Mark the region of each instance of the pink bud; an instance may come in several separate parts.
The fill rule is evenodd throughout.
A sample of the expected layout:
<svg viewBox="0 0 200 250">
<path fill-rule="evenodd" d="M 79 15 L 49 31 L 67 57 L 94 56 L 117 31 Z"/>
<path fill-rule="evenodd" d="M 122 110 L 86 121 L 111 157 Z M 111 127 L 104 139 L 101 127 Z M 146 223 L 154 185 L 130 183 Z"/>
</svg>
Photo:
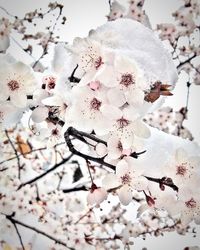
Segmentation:
<svg viewBox="0 0 200 250">
<path fill-rule="evenodd" d="M 129 156 L 131 153 L 132 152 L 131 149 L 123 149 L 122 154 L 125 155 Z"/>
<path fill-rule="evenodd" d="M 147 204 L 151 207 L 155 205 L 155 200 L 151 197 L 147 195 L 146 194 L 146 198 Z"/>
<path fill-rule="evenodd" d="M 100 82 L 98 81 L 93 81 L 89 83 L 89 87 L 93 90 L 98 90 L 100 87 Z"/>
</svg>

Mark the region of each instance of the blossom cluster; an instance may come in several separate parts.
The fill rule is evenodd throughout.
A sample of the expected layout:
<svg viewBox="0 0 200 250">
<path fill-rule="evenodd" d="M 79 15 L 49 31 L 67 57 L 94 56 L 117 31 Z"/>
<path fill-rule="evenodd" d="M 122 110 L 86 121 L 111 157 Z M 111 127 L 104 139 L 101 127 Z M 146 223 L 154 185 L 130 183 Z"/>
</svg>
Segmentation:
<svg viewBox="0 0 200 250">
<path fill-rule="evenodd" d="M 173 111 L 173 109 L 169 107 L 163 107 L 145 116 L 144 121 L 151 126 L 163 131 L 186 139 L 193 140 L 193 137 L 191 133 L 183 124 L 184 120 L 185 120 L 186 112 L 185 108 L 182 108 L 178 111 Z"/>
</svg>

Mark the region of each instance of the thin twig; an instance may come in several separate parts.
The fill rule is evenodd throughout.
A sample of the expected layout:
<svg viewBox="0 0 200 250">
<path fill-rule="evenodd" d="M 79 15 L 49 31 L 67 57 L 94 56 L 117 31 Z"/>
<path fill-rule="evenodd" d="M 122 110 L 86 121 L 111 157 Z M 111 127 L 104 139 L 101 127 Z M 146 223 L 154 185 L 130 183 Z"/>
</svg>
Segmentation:
<svg viewBox="0 0 200 250">
<path fill-rule="evenodd" d="M 185 64 L 190 62 L 190 61 L 196 57 L 196 53 L 193 53 L 195 54 L 184 61 L 180 62 L 178 66 L 177 65 L 177 69 L 181 69 L 179 68 L 181 67 Z"/>
<path fill-rule="evenodd" d="M 20 159 L 17 151 L 11 139 L 10 138 L 9 134 L 7 130 L 5 130 L 6 137 L 7 137 L 10 144 L 15 154 L 17 159 L 18 169 L 18 177 L 20 180 L 21 176 L 21 168 Z"/>
<path fill-rule="evenodd" d="M 112 11 L 112 5 L 111 0 L 108 0 L 108 1 L 110 12 Z"/>
<path fill-rule="evenodd" d="M 74 154 L 70 154 L 67 158 L 63 159 L 62 161 L 57 164 L 56 164 L 45 172 L 37 176 L 30 180 L 19 185 L 18 189 L 17 190 L 21 189 L 23 186 L 24 188 L 24 186 L 29 184 L 29 185 L 37 181 L 42 178 L 56 169 L 60 166 L 64 164 L 65 163 L 70 160 L 73 155 Z"/>
<path fill-rule="evenodd" d="M 19 157 L 29 154 L 30 154 L 37 151 L 42 151 L 47 149 L 47 147 L 42 147 L 40 148 L 34 149 L 29 152 L 26 152 L 22 154 L 18 154 Z M 6 162 L 13 160 L 17 158 L 16 156 L 9 158 L 0 162 L 0 165 Z M 53 147 L 57 147 L 64 144 L 66 142 L 62 142 L 57 144 Z"/>
<path fill-rule="evenodd" d="M 70 136 L 71 135 L 75 136 L 74 135 L 74 131 L 78 131 L 73 129 L 75 128 L 69 127 L 65 133 L 64 135 L 66 142 L 67 145 L 70 151 L 74 154 L 81 157 L 82 158 L 86 159 L 87 160 L 95 162 L 110 168 L 110 169 L 115 170 L 115 166 L 112 165 L 108 163 L 104 162 L 104 157 L 102 158 L 98 158 L 84 154 L 75 149 L 71 141 Z"/>
<path fill-rule="evenodd" d="M 75 149 L 74 146 L 71 141 L 70 136 L 73 135 L 74 137 L 75 133 L 83 133 L 79 131 L 78 131 L 71 127 L 69 127 L 65 133 L 64 135 L 66 142 L 67 145 L 70 151 L 74 154 L 88 161 L 88 160 L 91 161 L 98 163 L 101 165 L 103 165 L 115 171 L 116 167 L 116 166 L 113 165 L 104 161 L 104 157 L 98 158 L 84 154 Z M 147 178 L 150 181 L 158 183 L 161 186 L 167 186 L 171 188 L 176 191 L 178 191 L 178 188 L 173 182 L 170 178 L 166 177 L 160 178 L 162 179 L 145 176 L 143 177 Z M 96 136 L 95 139 L 96 141 Z"/>
<path fill-rule="evenodd" d="M 49 34 L 50 34 L 50 35 L 45 46 L 43 48 L 43 52 L 40 57 L 36 60 L 32 67 L 33 67 L 33 69 L 35 68 L 40 61 L 47 53 L 49 44 L 53 36 L 57 23 L 59 19 L 62 14 L 62 9 L 63 5 L 62 8 L 60 4 L 60 10 L 55 22 L 53 26 L 52 25 L 52 29 Z"/>
<path fill-rule="evenodd" d="M 10 37 L 16 45 L 24 51 L 24 53 L 28 54 L 35 62 L 36 58 L 31 55 L 31 54 L 26 51 L 25 50 L 22 46 L 14 37 L 10 35 Z"/>
<path fill-rule="evenodd" d="M 87 190 L 89 189 L 84 186 L 80 186 L 82 187 L 78 187 L 66 189 L 62 189 L 63 194 L 64 193 L 67 193 L 81 191 L 89 191 Z"/>
<path fill-rule="evenodd" d="M 19 238 L 20 243 L 23 250 L 25 250 L 24 244 L 23 243 L 22 238 L 17 227 L 16 223 L 12 220 L 8 218 L 11 222 L 15 228 L 17 234 Z"/>
<path fill-rule="evenodd" d="M 0 6 L 0 9 L 4 11 L 7 15 L 16 19 L 18 17 L 16 16 L 15 16 L 6 10 L 4 7 Z"/>
<path fill-rule="evenodd" d="M 68 78 L 70 82 L 77 83 L 81 82 L 80 81 L 80 79 L 74 76 L 76 71 L 78 67 L 78 63 L 72 72 L 70 77 Z"/>
<path fill-rule="evenodd" d="M 17 220 L 14 217 L 13 219 L 13 215 L 5 215 L 7 219 L 13 223 L 13 224 L 17 224 L 22 226 L 31 230 L 48 238 L 54 241 L 55 241 L 55 243 L 62 245 L 66 247 L 71 250 L 75 250 L 75 249 L 70 247 L 64 242 L 58 239 L 57 239 L 50 235 L 45 232 L 42 231 L 34 227 L 29 225 Z"/>
</svg>

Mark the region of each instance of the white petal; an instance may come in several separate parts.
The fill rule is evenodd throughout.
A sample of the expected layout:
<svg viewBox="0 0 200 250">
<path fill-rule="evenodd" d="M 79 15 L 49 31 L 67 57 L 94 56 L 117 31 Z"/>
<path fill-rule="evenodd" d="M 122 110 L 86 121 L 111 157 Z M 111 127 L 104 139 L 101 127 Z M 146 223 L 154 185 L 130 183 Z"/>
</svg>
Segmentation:
<svg viewBox="0 0 200 250">
<path fill-rule="evenodd" d="M 139 118 L 139 114 L 137 109 L 132 106 L 130 106 L 128 107 L 123 110 L 123 114 L 126 119 L 130 121 L 134 121 Z"/>
<path fill-rule="evenodd" d="M 95 199 L 95 203 L 98 204 L 99 204 L 104 201 L 107 197 L 107 191 L 103 188 L 96 188 L 98 189 L 94 190 Z"/>
<path fill-rule="evenodd" d="M 122 152 L 120 150 L 118 145 L 120 140 L 119 139 L 119 138 L 115 136 L 111 136 L 108 140 L 107 142 L 108 148 L 108 156 L 109 158 L 115 160 L 113 159 L 118 159 L 121 155 Z"/>
<path fill-rule="evenodd" d="M 100 109 L 100 110 L 105 117 L 111 120 L 115 120 L 120 118 L 122 114 L 121 110 L 118 108 L 114 106 L 106 104 L 105 104 L 101 106 Z"/>
<path fill-rule="evenodd" d="M 42 100 L 42 102 L 44 105 L 51 106 L 62 106 L 63 102 L 62 98 L 59 96 L 58 95 L 54 95 L 54 96 L 49 97 Z"/>
<path fill-rule="evenodd" d="M 180 148 L 178 149 L 177 149 L 175 154 L 175 158 L 178 163 L 181 163 L 186 162 L 188 157 L 187 158 L 187 153 L 184 149 Z"/>
<path fill-rule="evenodd" d="M 138 89 L 134 89 L 130 90 L 130 91 L 126 93 L 126 99 L 128 103 L 134 106 L 141 106 L 143 104 L 144 100 L 144 92 L 142 90 Z"/>
<path fill-rule="evenodd" d="M 39 123 L 45 120 L 48 116 L 48 112 L 49 112 L 48 108 L 44 107 L 37 107 L 37 108 L 33 110 L 31 117 L 33 121 L 34 122 Z"/>
<path fill-rule="evenodd" d="M 141 190 L 145 190 L 148 185 L 148 181 L 145 177 L 139 176 L 141 177 L 134 178 L 132 183 L 131 186 L 135 189 L 139 191 Z"/>
<path fill-rule="evenodd" d="M 19 61 L 19 62 L 14 63 L 12 66 L 13 70 L 16 72 L 18 73 L 16 74 L 24 75 L 28 73 L 29 73 L 31 77 L 31 74 L 30 74 L 32 70 L 31 69 L 30 67 L 22 62 Z"/>
<path fill-rule="evenodd" d="M 96 152 L 98 155 L 98 156 L 102 157 L 106 155 L 107 153 L 107 149 L 106 145 L 102 143 L 98 143 L 95 148 Z"/>
<path fill-rule="evenodd" d="M 19 92 L 16 92 L 10 96 L 11 101 L 16 107 L 20 107 L 21 108 L 26 107 L 27 103 L 27 98 L 26 94 L 18 91 Z"/>
<path fill-rule="evenodd" d="M 120 202 L 124 205 L 126 206 L 127 205 L 131 202 L 132 198 L 132 194 L 130 189 L 129 189 L 128 185 L 124 185 L 124 186 L 120 188 L 117 192 L 117 193 L 119 197 Z"/>
<path fill-rule="evenodd" d="M 89 205 L 91 205 L 95 204 L 94 193 L 88 192 L 87 201 Z"/>
<path fill-rule="evenodd" d="M 108 157 L 112 160 L 116 160 L 116 159 L 120 158 L 120 157 L 122 153 L 121 154 L 120 150 L 115 149 L 117 148 L 111 148 L 113 149 L 109 149 L 108 153 Z"/>
<path fill-rule="evenodd" d="M 121 135 L 120 138 L 122 145 L 123 148 L 125 149 L 129 149 L 133 144 L 134 140 L 134 136 L 133 132 L 128 130 L 129 131 L 125 130 Z M 131 127 L 130 129 L 132 129 Z"/>
<path fill-rule="evenodd" d="M 82 77 L 80 83 L 79 81 L 79 86 L 84 86 L 88 84 L 93 80 L 95 73 L 95 71 L 91 70 L 88 72 Z"/>
<path fill-rule="evenodd" d="M 121 161 L 120 160 L 116 166 L 116 175 L 120 177 L 123 176 L 127 171 L 128 173 L 129 167 L 129 166 L 127 162 L 123 159 Z"/>
<path fill-rule="evenodd" d="M 128 57 L 119 55 L 117 56 L 116 57 L 115 62 L 115 66 L 119 72 L 133 73 L 134 72 L 136 76 L 137 72 L 137 69 L 136 64 L 132 59 L 131 61 Z"/>
<path fill-rule="evenodd" d="M 138 120 L 134 122 L 134 134 L 139 137 L 145 138 L 149 138 L 151 134 L 150 135 L 150 130 L 144 122 Z"/>
<path fill-rule="evenodd" d="M 184 213 L 186 212 L 184 210 L 181 215 L 181 223 L 185 226 L 187 226 L 193 219 L 192 212 L 188 213 Z"/>
<path fill-rule="evenodd" d="M 189 161 L 190 165 L 191 166 L 193 171 L 199 171 L 200 169 L 200 157 L 196 157 L 194 156 L 195 157 L 190 157 L 188 161 Z"/>
<path fill-rule="evenodd" d="M 123 91 L 120 90 L 115 88 L 111 88 L 113 89 L 108 90 L 107 95 L 109 102 L 113 105 L 117 107 L 121 107 L 124 103 L 125 105 L 126 99 L 124 95 Z"/>
<path fill-rule="evenodd" d="M 113 87 L 117 85 L 115 74 L 113 67 L 108 65 L 103 66 L 101 69 L 99 69 L 96 75 L 95 76 L 95 80 L 98 80 L 99 81 L 107 87 Z"/>
<path fill-rule="evenodd" d="M 121 184 L 118 180 L 117 176 L 115 174 L 111 173 L 107 174 L 106 176 L 102 181 L 102 185 L 106 190 L 110 189 L 115 188 L 121 185 Z"/>
<path fill-rule="evenodd" d="M 9 95 L 7 88 L 6 88 L 2 86 L 1 85 L 0 97 L 0 101 L 6 101 L 8 99 Z"/>
</svg>

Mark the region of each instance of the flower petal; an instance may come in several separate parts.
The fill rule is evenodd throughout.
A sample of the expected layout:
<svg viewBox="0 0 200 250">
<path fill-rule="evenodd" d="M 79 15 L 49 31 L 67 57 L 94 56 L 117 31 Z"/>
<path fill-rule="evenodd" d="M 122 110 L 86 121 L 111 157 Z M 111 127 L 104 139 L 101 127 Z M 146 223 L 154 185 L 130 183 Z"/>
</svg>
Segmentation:
<svg viewBox="0 0 200 250">
<path fill-rule="evenodd" d="M 27 98 L 26 94 L 18 91 L 19 92 L 16 92 L 10 96 L 12 98 L 10 98 L 12 103 L 17 107 L 21 108 L 26 107 L 27 103 Z"/>
<path fill-rule="evenodd" d="M 128 185 L 124 185 L 124 186 L 120 188 L 117 192 L 117 193 L 119 197 L 120 202 L 124 205 L 126 206 L 127 205 L 131 202 L 132 198 L 132 194 L 130 188 L 129 189 Z"/>
<path fill-rule="evenodd" d="M 115 188 L 119 186 L 120 186 L 121 183 L 119 182 L 117 177 L 114 173 L 110 173 L 106 175 L 106 176 L 102 181 L 102 186 L 106 189 L 108 190 L 109 189 Z"/>
<path fill-rule="evenodd" d="M 134 122 L 134 134 L 139 137 L 145 138 L 149 138 L 151 134 L 150 131 L 150 130 L 145 123 L 139 120 L 138 120 Z"/>
</svg>

